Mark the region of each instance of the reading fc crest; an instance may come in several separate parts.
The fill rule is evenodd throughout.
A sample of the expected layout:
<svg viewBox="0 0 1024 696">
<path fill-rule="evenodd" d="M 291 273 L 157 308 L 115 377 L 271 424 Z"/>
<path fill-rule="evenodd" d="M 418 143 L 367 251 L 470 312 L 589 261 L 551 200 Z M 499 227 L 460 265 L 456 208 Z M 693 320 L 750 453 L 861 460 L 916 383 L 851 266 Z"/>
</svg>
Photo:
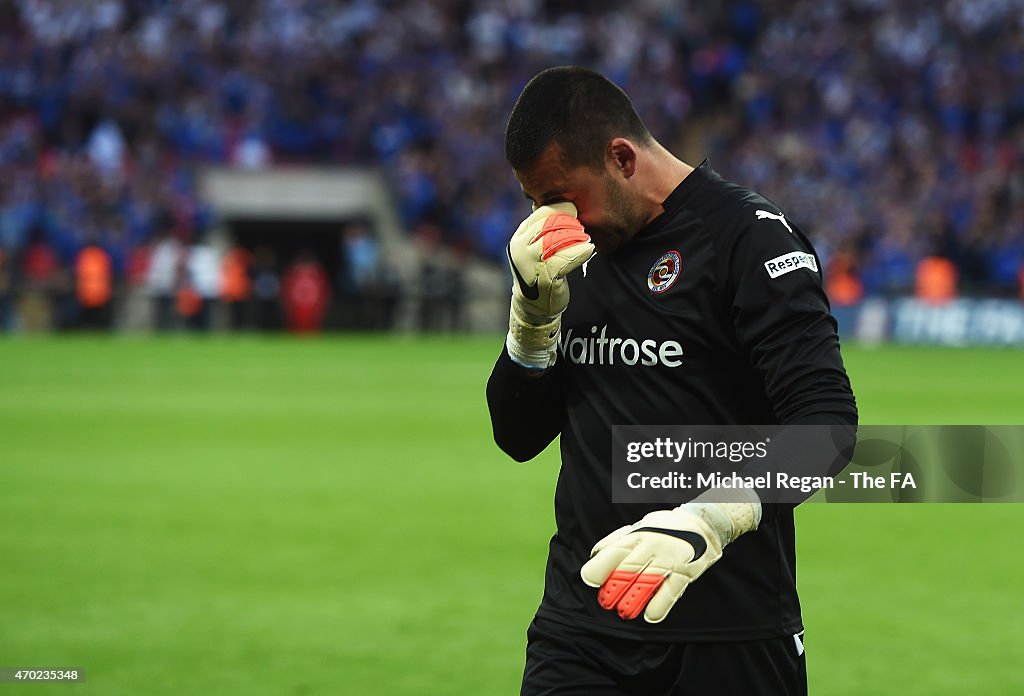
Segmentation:
<svg viewBox="0 0 1024 696">
<path fill-rule="evenodd" d="M 669 251 L 662 255 L 654 264 L 650 270 L 647 281 L 649 290 L 654 294 L 659 294 L 665 292 L 674 284 L 680 273 L 681 267 L 681 257 L 677 251 Z"/>
</svg>

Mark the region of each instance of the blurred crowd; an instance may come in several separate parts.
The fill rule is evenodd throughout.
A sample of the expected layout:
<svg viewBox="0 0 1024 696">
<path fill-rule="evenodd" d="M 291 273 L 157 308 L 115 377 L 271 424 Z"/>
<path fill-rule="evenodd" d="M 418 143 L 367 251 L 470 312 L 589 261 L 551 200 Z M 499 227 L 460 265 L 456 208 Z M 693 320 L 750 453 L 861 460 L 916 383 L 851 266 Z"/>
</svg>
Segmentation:
<svg viewBox="0 0 1024 696">
<path fill-rule="evenodd" d="M 709 148 L 720 169 L 777 199 L 807 227 L 834 271 L 854 274 L 864 294 L 907 294 L 936 268 L 939 275 L 955 276 L 961 292 L 1016 296 L 1024 279 L 1024 106 L 1024 3 L 1013 0 L 904 1 L 847 0 L 793 3 L 789 12 L 774 12 L 761 26 L 756 44 L 732 84 L 732 110 L 714 127 Z"/>
<path fill-rule="evenodd" d="M 311 0 L 0 0 L 0 322 L 11 322 L 13 302 L 25 288 L 75 273 L 85 249 L 103 249 L 115 287 L 146 276 L 157 245 L 168 236 L 189 248 L 201 245 L 214 218 L 197 193 L 197 170 L 207 162 L 254 169 L 299 163 L 376 166 L 386 172 L 407 233 L 477 257 L 500 260 L 507 237 L 529 209 L 503 159 L 501 134 L 513 100 L 531 74 L 548 65 L 571 63 L 595 67 L 626 89 L 654 135 L 674 149 L 694 137 L 718 171 L 777 200 L 812 236 L 841 286 L 834 289 L 839 300 L 911 292 L 923 260 L 943 259 L 961 291 L 1002 294 L 1019 293 L 1024 247 L 1024 5 L 1017 0 L 734 0 L 639 0 L 631 3 L 524 0 L 412 0 L 329 2 Z"/>
</svg>

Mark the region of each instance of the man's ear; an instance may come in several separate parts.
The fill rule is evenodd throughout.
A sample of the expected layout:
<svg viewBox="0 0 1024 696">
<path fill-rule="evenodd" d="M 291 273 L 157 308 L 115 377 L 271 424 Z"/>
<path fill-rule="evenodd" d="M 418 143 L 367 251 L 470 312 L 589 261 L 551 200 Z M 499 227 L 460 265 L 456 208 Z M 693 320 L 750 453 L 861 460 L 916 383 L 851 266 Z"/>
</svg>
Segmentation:
<svg viewBox="0 0 1024 696">
<path fill-rule="evenodd" d="M 606 153 L 606 165 L 612 174 L 628 179 L 635 173 L 637 164 L 637 148 L 630 140 L 620 137 L 616 137 L 609 142 Z"/>
</svg>

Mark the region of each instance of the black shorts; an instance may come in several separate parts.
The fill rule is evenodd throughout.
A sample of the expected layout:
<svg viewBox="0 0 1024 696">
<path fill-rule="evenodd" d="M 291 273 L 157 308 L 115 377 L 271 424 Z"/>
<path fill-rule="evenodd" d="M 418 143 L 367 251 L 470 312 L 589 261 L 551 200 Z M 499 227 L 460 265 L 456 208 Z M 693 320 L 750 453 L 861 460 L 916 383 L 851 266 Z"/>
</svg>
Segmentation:
<svg viewBox="0 0 1024 696">
<path fill-rule="evenodd" d="M 754 641 L 677 643 L 645 642 L 610 637 L 536 617 L 528 630 L 527 656 L 521 695 L 526 696 L 608 696 L 645 695 L 685 696 L 705 694 L 756 696 L 804 696 L 808 693 L 802 635 Z"/>
</svg>

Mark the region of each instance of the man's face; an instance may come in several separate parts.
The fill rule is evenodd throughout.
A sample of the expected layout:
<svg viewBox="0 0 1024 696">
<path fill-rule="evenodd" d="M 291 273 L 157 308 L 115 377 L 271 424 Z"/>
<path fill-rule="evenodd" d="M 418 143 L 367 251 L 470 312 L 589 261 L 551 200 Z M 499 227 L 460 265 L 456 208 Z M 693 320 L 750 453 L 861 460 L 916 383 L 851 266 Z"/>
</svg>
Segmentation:
<svg viewBox="0 0 1024 696">
<path fill-rule="evenodd" d="M 558 148 L 553 145 L 531 166 L 515 173 L 524 193 L 535 209 L 543 205 L 567 201 L 572 202 L 578 210 L 578 217 L 601 255 L 612 253 L 631 238 L 644 224 L 644 217 L 639 205 L 634 201 L 625 185 L 616 178 L 611 163 L 602 170 L 595 170 L 585 166 L 569 167 L 561 156 Z"/>
</svg>

